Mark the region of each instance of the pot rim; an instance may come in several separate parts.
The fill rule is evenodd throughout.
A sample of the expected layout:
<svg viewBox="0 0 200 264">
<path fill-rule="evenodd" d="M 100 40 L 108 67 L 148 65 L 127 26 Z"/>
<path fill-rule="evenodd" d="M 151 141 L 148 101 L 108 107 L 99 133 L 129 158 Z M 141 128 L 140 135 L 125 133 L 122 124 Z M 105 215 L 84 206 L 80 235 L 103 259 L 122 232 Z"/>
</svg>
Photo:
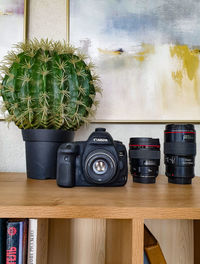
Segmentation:
<svg viewBox="0 0 200 264">
<path fill-rule="evenodd" d="M 74 135 L 74 131 L 70 130 L 43 129 L 22 129 L 22 136 L 24 141 L 33 142 L 68 142 L 73 141 Z"/>
</svg>

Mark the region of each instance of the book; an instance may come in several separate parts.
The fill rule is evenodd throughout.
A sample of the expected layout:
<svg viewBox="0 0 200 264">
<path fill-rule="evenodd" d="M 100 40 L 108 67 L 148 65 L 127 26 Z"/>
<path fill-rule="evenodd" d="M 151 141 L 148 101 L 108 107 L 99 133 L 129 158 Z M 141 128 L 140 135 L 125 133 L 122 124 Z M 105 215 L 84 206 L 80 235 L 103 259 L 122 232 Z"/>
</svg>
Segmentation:
<svg viewBox="0 0 200 264">
<path fill-rule="evenodd" d="M 28 242 L 28 253 L 27 264 L 36 264 L 38 263 L 43 264 L 47 264 L 47 260 L 48 240 L 48 219 L 29 219 L 29 223 Z"/>
<path fill-rule="evenodd" d="M 3 218 L 0 218 L 0 263 L 6 263 L 6 229 L 7 219 Z"/>
<path fill-rule="evenodd" d="M 6 264 L 26 264 L 27 240 L 27 220 L 23 219 L 17 220 L 12 220 L 12 219 L 7 221 L 6 246 Z"/>
<path fill-rule="evenodd" d="M 148 229 L 145 225 L 144 228 L 144 248 L 146 256 L 148 260 L 148 262 L 146 263 L 153 264 L 167 264 L 166 260 L 165 259 L 159 244 L 155 237 L 153 235 Z"/>
<path fill-rule="evenodd" d="M 37 244 L 37 219 L 29 219 L 29 224 L 28 241 L 28 255 L 27 264 L 36 264 L 36 260 Z"/>
</svg>

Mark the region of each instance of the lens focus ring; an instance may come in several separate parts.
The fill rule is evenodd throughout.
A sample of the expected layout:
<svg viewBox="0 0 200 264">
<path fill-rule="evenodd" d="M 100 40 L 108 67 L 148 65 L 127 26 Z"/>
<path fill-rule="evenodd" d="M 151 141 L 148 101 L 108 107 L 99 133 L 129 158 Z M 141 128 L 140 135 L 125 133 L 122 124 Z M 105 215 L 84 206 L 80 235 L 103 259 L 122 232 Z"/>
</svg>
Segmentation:
<svg viewBox="0 0 200 264">
<path fill-rule="evenodd" d="M 196 155 L 196 145 L 195 143 L 183 142 L 165 142 L 164 145 L 164 154 L 175 155 L 184 155 L 182 156 Z"/>
<path fill-rule="evenodd" d="M 136 150 L 130 150 L 130 158 L 139 159 L 158 159 L 159 161 L 160 157 L 160 151 L 156 151 L 147 149 L 140 149 Z"/>
</svg>

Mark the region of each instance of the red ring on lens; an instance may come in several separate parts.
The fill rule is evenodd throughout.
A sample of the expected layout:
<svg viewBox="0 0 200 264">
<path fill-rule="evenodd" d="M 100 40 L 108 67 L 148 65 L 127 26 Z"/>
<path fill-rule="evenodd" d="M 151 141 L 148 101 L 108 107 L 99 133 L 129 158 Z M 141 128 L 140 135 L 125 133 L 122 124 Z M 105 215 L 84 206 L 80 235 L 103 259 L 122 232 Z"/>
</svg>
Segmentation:
<svg viewBox="0 0 200 264">
<path fill-rule="evenodd" d="M 163 132 L 166 134 L 181 133 L 187 133 L 194 134 L 197 132 L 191 131 L 168 131 L 170 132 Z"/>
<path fill-rule="evenodd" d="M 134 147 L 153 147 L 160 148 L 160 145 L 142 145 L 138 144 L 134 145 L 130 144 L 129 146 Z"/>
</svg>

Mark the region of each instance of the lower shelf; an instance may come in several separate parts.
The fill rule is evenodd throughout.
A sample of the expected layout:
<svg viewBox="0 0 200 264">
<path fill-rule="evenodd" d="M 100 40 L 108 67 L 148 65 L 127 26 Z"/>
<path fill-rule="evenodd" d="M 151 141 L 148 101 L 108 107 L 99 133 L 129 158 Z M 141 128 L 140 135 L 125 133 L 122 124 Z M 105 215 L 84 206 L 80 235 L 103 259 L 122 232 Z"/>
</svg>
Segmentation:
<svg viewBox="0 0 200 264">
<path fill-rule="evenodd" d="M 29 253 L 28 258 L 30 263 L 45 264 L 139 264 L 143 264 L 144 240 L 144 232 L 145 234 L 145 244 L 148 248 L 147 254 L 154 251 L 154 254 L 151 253 L 151 259 L 155 259 L 150 264 L 163 264 L 162 260 L 158 261 L 158 257 L 155 258 L 155 244 L 147 235 L 146 229 L 144 230 L 144 223 L 152 233 L 159 243 L 165 258 L 168 264 L 200 264 L 199 242 L 200 232 L 200 220 L 147 220 L 143 221 L 138 219 L 131 219 L 127 220 L 117 219 L 39 219 L 36 221 L 29 221 Z"/>
</svg>

